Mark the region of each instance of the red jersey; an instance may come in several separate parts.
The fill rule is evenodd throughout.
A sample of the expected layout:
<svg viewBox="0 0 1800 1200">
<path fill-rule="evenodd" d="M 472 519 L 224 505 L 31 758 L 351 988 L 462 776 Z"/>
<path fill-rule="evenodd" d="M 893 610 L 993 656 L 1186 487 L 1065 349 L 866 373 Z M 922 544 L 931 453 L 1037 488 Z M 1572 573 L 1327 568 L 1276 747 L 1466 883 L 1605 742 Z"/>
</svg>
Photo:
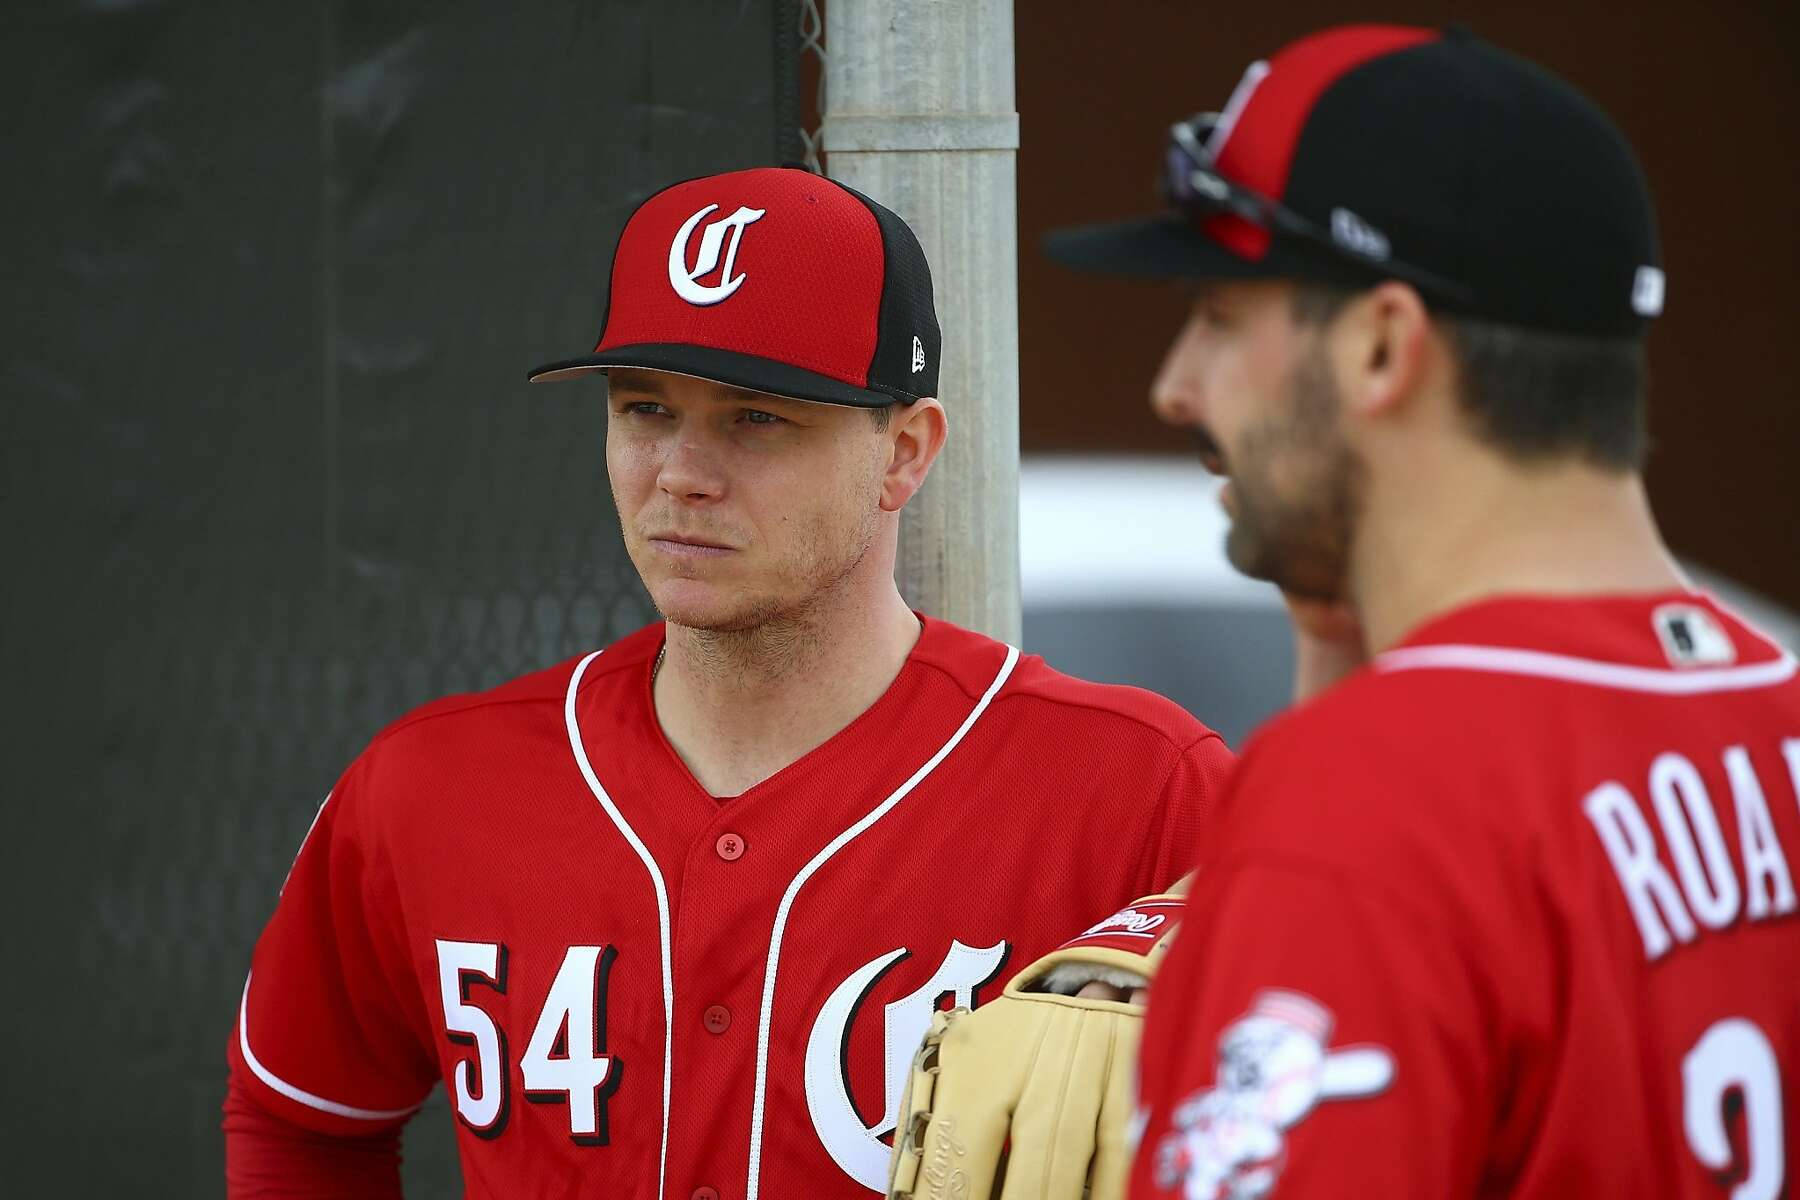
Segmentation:
<svg viewBox="0 0 1800 1200">
<path fill-rule="evenodd" d="M 979 1004 L 1094 913 L 1164 887 L 1185 871 L 1199 820 L 1230 766 L 1222 741 L 1174 705 L 1143 691 L 1076 681 L 1005 645 L 929 619 L 888 692 L 829 742 L 737 798 L 714 799 L 697 784 L 664 738 L 654 712 L 650 680 L 664 630 L 654 625 L 601 652 L 479 695 L 441 700 L 386 729 L 346 772 L 309 833 L 255 954 L 231 1048 L 235 1091 L 290 1123 L 329 1134 L 367 1135 L 396 1129 L 440 1079 L 448 1088 L 468 1196 L 722 1197 L 733 1200 L 863 1196 L 885 1188 L 889 1135 L 912 1055 L 936 1007 Z"/>
<path fill-rule="evenodd" d="M 1793 868 L 1800 850 L 1800 692 L 1795 659 L 1701 594 L 1678 592 L 1646 597 L 1493 599 L 1438 618 L 1345 683 L 1275 722 L 1251 742 L 1202 854 L 1186 920 L 1159 975 L 1148 1015 L 1141 1085 L 1148 1116 L 1132 1181 L 1134 1198 L 1299 1197 L 1762 1198 L 1793 1193 L 1784 1147 L 1800 1145 L 1800 931 Z"/>
</svg>

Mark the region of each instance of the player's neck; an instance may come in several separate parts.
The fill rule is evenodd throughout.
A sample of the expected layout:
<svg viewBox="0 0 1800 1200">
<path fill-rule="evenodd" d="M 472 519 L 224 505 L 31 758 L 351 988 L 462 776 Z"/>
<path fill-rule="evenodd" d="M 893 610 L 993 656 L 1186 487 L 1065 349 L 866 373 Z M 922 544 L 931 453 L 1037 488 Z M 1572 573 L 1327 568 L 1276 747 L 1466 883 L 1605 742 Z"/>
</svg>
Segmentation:
<svg viewBox="0 0 1800 1200">
<path fill-rule="evenodd" d="M 1358 533 L 1351 569 L 1351 591 L 1372 653 L 1389 648 L 1425 621 L 1469 602 L 1496 595 L 1654 592 L 1687 585 L 1658 534 L 1640 476 L 1601 471 L 1579 463 L 1557 463 L 1525 472 L 1484 455 L 1480 461 L 1457 464 L 1453 486 L 1420 489 L 1418 476 L 1384 494 L 1373 485 Z"/>
<path fill-rule="evenodd" d="M 714 796 L 736 796 L 793 763 L 849 725 L 883 695 L 903 666 L 922 629 L 916 616 L 908 609 L 888 575 L 876 586 L 836 590 L 806 609 L 747 631 L 723 632 L 669 625 L 665 657 L 654 687 L 657 715 L 666 736 L 700 785 Z"/>
</svg>

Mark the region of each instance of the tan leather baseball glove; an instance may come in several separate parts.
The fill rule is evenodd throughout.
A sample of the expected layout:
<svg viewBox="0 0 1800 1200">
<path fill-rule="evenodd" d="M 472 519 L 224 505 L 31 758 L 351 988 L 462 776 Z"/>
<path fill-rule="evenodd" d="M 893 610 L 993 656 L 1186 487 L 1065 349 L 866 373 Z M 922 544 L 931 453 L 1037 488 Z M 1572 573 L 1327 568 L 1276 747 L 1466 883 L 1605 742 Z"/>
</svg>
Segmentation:
<svg viewBox="0 0 1800 1200">
<path fill-rule="evenodd" d="M 1183 911 L 1181 896 L 1161 895 L 1141 899 L 1091 928 L 1015 975 L 999 997 L 978 1009 L 937 1013 L 918 1053 L 899 1110 L 888 1197 L 899 1200 L 1122 1200 L 1135 1147 L 1132 1125 L 1142 1008 L 1127 1002 L 1076 997 L 1073 993 L 1096 979 L 1128 990 L 1151 979 Z"/>
</svg>

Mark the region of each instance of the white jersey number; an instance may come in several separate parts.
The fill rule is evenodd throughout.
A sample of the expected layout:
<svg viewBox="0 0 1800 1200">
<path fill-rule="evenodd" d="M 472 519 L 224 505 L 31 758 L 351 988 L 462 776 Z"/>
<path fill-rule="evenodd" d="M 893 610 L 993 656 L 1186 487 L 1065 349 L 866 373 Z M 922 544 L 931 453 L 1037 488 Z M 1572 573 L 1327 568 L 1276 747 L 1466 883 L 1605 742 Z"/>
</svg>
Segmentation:
<svg viewBox="0 0 1800 1200">
<path fill-rule="evenodd" d="M 1684 1126 L 1690 1148 L 1703 1165 L 1714 1172 L 1729 1172 L 1735 1164 L 1724 1112 L 1728 1092 L 1735 1089 L 1741 1093 L 1747 1158 L 1745 1177 L 1731 1192 L 1731 1200 L 1773 1200 L 1781 1194 L 1785 1175 L 1781 1079 L 1775 1050 L 1762 1030 L 1748 1019 L 1733 1017 L 1720 1020 L 1709 1027 L 1683 1059 Z"/>
<path fill-rule="evenodd" d="M 471 1002 L 471 986 L 484 985 L 503 995 L 506 990 L 506 951 L 499 944 L 436 940 L 441 997 L 450 1041 L 475 1048 L 474 1060 L 461 1059 L 456 1063 L 451 1081 L 456 1112 L 467 1127 L 479 1136 L 492 1139 L 504 1129 L 509 1111 L 505 1036 L 484 1010 Z"/>
<path fill-rule="evenodd" d="M 616 952 L 612 946 L 570 946 L 552 983 L 519 1066 L 529 1102 L 568 1104 L 571 1140 L 580 1145 L 605 1145 L 608 1137 L 605 1102 L 619 1081 L 616 1061 L 604 1053 L 606 980 Z M 471 1001 L 471 986 L 484 985 L 503 995 L 507 986 L 507 951 L 501 944 L 438 940 L 437 945 L 440 989 L 450 1041 L 475 1048 L 474 1058 L 458 1060 L 450 1078 L 455 1109 L 462 1122 L 479 1137 L 494 1138 L 505 1128 L 509 1115 L 510 1069 L 505 1034 L 486 1011 Z"/>
<path fill-rule="evenodd" d="M 604 1050 L 606 978 L 616 952 L 613 947 L 571 946 L 553 982 L 520 1065 L 527 1100 L 539 1103 L 568 1103 L 570 1110 L 570 1134 L 578 1145 L 602 1145 L 607 1143 L 605 1099 L 619 1082 L 612 1059 L 599 1051 Z"/>
</svg>

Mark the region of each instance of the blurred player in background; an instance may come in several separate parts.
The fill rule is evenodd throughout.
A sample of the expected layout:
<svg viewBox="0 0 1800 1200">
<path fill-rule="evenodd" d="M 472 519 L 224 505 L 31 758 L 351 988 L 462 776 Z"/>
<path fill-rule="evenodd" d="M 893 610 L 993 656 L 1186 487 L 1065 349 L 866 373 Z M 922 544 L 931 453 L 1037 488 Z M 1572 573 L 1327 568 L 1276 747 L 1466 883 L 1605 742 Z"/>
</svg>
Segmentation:
<svg viewBox="0 0 1800 1200">
<path fill-rule="evenodd" d="M 1139 1200 L 1277 1197 L 1775 1197 L 1792 1195 L 1800 1119 L 1800 937 L 1793 866 L 1800 851 L 1800 689 L 1794 657 L 1683 580 L 1655 529 L 1644 487 L 1644 334 L 1664 295 L 1651 199 L 1629 146 L 1604 114 L 1558 78 L 1459 32 L 1368 25 L 1325 30 L 1251 67 L 1224 110 L 1175 125 L 1167 147 L 1167 214 L 1056 235 L 1051 254 L 1080 269 L 1195 280 L 1192 311 L 1155 381 L 1156 413 L 1198 435 L 1207 466 L 1224 475 L 1231 561 L 1293 596 L 1302 626 L 1338 641 L 1348 678 L 1268 724 L 1251 742 L 1203 844 L 1184 923 L 1155 979 L 1140 1065 L 1143 1128 L 1130 1193 Z M 1034 1138 L 1036 1114 L 989 1084 L 1013 1034 L 992 1007 L 937 1049 L 922 1136 L 900 1148 L 930 1163 L 948 1129 L 970 1129 L 1001 1108 L 1008 1200 L 1016 1164 L 1063 1152 Z M 988 1196 L 994 1159 L 966 1155 L 968 1200 Z M 1113 1086 L 1051 1065 L 1065 1094 Z"/>
<path fill-rule="evenodd" d="M 898 520 L 948 436 L 936 392 L 940 345 L 928 267 L 911 229 L 878 203 L 806 171 L 769 168 L 691 180 L 657 193 L 631 216 L 612 262 L 610 308 L 595 352 L 533 373 L 540 380 L 609 371 L 606 463 L 628 553 L 666 623 L 491 692 L 432 703 L 381 732 L 338 782 L 310 831 L 255 953 L 231 1047 L 225 1128 L 230 1196 L 398 1196 L 398 1131 L 440 1079 L 449 1093 L 467 1194 L 473 1197 L 853 1198 L 881 1190 L 907 1060 L 939 1004 L 979 1005 L 1076 924 L 1179 877 L 1230 757 L 1218 737 L 1160 697 L 1068 679 L 1012 648 L 909 610 L 893 583 Z"/>
</svg>

